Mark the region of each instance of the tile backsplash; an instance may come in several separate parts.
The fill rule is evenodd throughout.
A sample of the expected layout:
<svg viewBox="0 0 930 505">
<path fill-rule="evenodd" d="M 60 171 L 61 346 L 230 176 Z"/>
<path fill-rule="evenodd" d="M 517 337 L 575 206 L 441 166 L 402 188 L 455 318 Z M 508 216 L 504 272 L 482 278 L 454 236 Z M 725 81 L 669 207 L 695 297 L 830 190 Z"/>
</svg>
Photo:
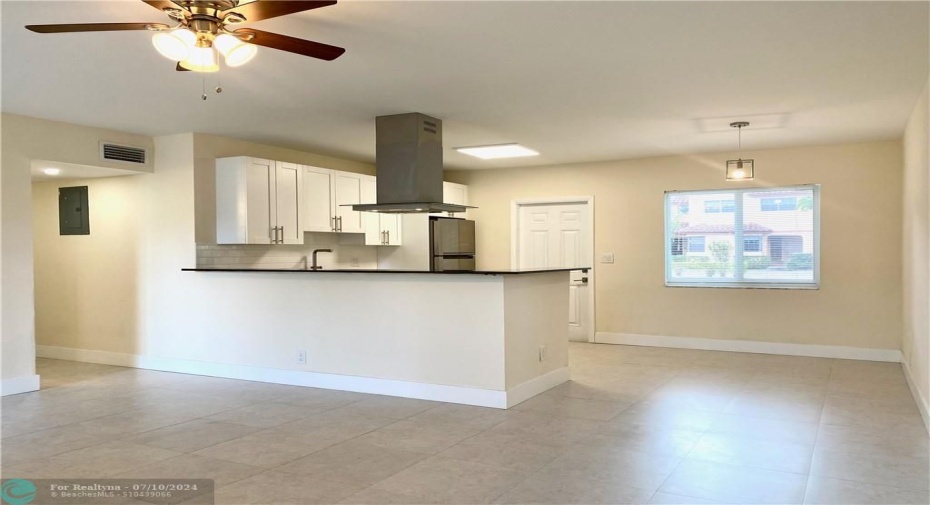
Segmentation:
<svg viewBox="0 0 930 505">
<path fill-rule="evenodd" d="M 307 269 L 311 263 L 311 256 L 314 249 L 333 249 L 332 253 L 318 253 L 318 263 L 326 269 L 378 269 L 377 247 L 363 245 L 363 236 L 359 234 L 305 233 L 305 244 L 299 245 L 197 245 L 197 268 L 245 268 L 268 269 Z"/>
</svg>

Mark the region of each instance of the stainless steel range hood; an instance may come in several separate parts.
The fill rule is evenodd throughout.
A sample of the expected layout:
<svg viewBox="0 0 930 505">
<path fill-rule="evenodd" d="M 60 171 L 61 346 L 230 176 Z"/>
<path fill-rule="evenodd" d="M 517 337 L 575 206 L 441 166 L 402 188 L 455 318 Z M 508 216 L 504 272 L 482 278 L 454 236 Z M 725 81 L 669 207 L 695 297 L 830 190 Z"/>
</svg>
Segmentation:
<svg viewBox="0 0 930 505">
<path fill-rule="evenodd" d="M 419 113 L 376 117 L 376 167 L 377 185 L 376 204 L 352 205 L 353 210 L 392 213 L 408 213 L 463 212 L 470 207 L 443 203 L 443 176 L 442 121 Z"/>
</svg>

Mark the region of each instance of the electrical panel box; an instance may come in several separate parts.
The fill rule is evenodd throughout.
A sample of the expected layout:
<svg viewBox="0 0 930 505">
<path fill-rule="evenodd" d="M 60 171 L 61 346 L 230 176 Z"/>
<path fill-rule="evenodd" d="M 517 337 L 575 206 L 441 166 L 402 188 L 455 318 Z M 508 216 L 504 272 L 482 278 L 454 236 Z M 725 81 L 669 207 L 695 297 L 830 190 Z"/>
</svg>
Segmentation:
<svg viewBox="0 0 930 505">
<path fill-rule="evenodd" d="M 77 187 L 63 187 L 59 188 L 59 225 L 60 235 L 90 235 L 88 203 L 88 186 L 79 186 Z"/>
</svg>

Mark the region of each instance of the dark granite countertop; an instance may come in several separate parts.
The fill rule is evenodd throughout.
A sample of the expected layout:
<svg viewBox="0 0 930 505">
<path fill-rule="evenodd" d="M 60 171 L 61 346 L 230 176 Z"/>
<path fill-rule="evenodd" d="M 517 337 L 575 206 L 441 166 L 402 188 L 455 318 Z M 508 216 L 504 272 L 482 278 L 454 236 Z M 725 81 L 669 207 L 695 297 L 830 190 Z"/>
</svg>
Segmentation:
<svg viewBox="0 0 930 505">
<path fill-rule="evenodd" d="M 589 267 L 579 268 L 545 269 L 521 269 L 499 270 L 453 271 L 438 272 L 419 270 L 391 270 L 369 269 L 328 269 L 315 270 L 293 269 L 272 269 L 250 268 L 185 268 L 181 271 L 200 272 L 272 272 L 295 273 L 336 273 L 381 274 L 421 274 L 444 275 L 507 275 L 541 273 L 558 272 L 565 272 L 575 270 L 589 271 Z"/>
</svg>

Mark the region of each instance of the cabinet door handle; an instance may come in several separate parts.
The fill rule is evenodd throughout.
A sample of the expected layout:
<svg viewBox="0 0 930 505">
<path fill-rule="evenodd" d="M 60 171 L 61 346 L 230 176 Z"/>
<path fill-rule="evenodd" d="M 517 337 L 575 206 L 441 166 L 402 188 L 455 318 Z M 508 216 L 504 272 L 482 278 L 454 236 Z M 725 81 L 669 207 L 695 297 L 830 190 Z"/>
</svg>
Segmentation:
<svg viewBox="0 0 930 505">
<path fill-rule="evenodd" d="M 385 243 L 385 232 L 383 231 L 381 231 L 381 244 L 384 245 Z"/>
<path fill-rule="evenodd" d="M 387 238 L 385 243 L 388 245 L 390 244 L 390 230 L 387 230 L 386 233 Z"/>
<path fill-rule="evenodd" d="M 277 239 L 276 232 L 277 228 L 275 227 L 271 227 L 270 230 L 270 243 L 275 245 L 276 241 L 276 237 Z"/>
<path fill-rule="evenodd" d="M 338 216 L 337 218 L 338 226 L 337 230 L 338 232 L 342 232 L 342 216 Z"/>
<path fill-rule="evenodd" d="M 284 242 L 284 235 L 285 237 L 284 230 L 284 225 L 280 226 L 280 234 L 279 243 L 283 244 Z"/>
<path fill-rule="evenodd" d="M 336 232 L 336 219 L 335 217 L 331 217 L 331 227 L 332 231 Z"/>
</svg>

